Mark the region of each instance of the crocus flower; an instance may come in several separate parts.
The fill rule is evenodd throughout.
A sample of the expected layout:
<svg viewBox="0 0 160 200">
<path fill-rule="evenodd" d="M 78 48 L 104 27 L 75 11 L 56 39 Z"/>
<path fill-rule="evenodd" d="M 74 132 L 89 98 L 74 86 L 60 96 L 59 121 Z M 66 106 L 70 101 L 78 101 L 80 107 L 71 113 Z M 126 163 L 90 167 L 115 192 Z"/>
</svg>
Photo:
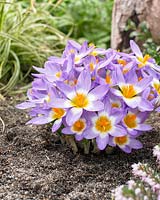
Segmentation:
<svg viewBox="0 0 160 200">
<path fill-rule="evenodd" d="M 110 137 L 109 145 L 112 146 L 117 146 L 125 152 L 127 153 L 131 153 L 131 149 L 138 149 L 142 148 L 142 143 L 133 137 L 131 137 L 131 136 L 127 134 L 127 135 L 116 137 Z"/>
<path fill-rule="evenodd" d="M 144 112 L 145 113 L 141 112 L 137 112 L 137 110 L 128 110 L 126 114 L 124 116 L 122 122 L 124 126 L 125 126 L 127 130 L 130 135 L 137 135 L 138 131 L 148 131 L 152 129 L 152 127 L 150 125 L 146 124 L 143 123 L 145 118 L 147 118 L 148 114 Z"/>
<path fill-rule="evenodd" d="M 61 108 L 51 108 L 53 109 L 45 110 L 45 113 L 44 111 L 42 115 L 40 110 L 39 116 L 32 118 L 29 122 L 28 120 L 27 124 L 33 124 L 37 125 L 49 123 L 54 121 L 52 128 L 52 132 L 54 132 L 59 129 L 62 124 L 62 120 L 63 118 L 66 114 L 66 110 Z"/>
<path fill-rule="evenodd" d="M 121 126 L 119 124 L 122 118 L 122 114 L 117 112 L 117 113 L 112 114 L 112 109 L 110 104 L 107 99 L 105 102 L 105 107 L 103 111 L 99 111 L 95 116 L 91 117 L 91 121 L 92 123 L 91 127 L 86 130 L 84 136 L 87 139 L 91 139 L 96 138 L 97 145 L 100 150 L 101 150 L 105 149 L 109 141 L 109 137 L 112 136 L 123 136 L 127 134 L 126 130 Z"/>
<path fill-rule="evenodd" d="M 133 77 L 132 73 L 128 74 L 128 82 L 126 81 L 120 69 L 117 68 L 117 84 L 119 88 L 120 89 L 114 89 L 114 88 L 111 90 L 114 95 L 121 97 L 128 106 L 132 108 L 137 108 L 137 107 L 142 111 L 149 111 L 153 110 L 153 107 L 151 103 L 145 99 L 144 100 L 140 94 L 141 93 L 149 86 L 152 80 L 152 77 L 146 77 L 139 81 L 135 82 L 132 81 Z"/>
<path fill-rule="evenodd" d="M 79 141 L 83 139 L 84 137 L 84 132 L 90 125 L 90 121 L 88 120 L 89 112 L 87 113 L 88 112 L 84 112 L 84 114 L 76 121 L 70 126 L 67 126 L 67 123 L 66 126 L 66 127 L 62 129 L 62 133 L 64 134 L 71 135 L 75 135 L 76 140 Z"/>
<path fill-rule="evenodd" d="M 28 99 L 15 107 L 21 109 L 28 109 L 31 118 L 27 124 L 41 124 L 52 123 L 52 133 L 62 127 L 62 134 L 71 134 L 75 136 L 76 140 L 89 139 L 95 140 L 99 149 L 104 150 L 108 144 L 112 146 L 118 146 L 125 152 L 130 153 L 132 149 L 139 149 L 143 145 L 136 139 L 143 131 L 147 131 L 152 128 L 144 122 L 149 115 L 154 110 L 160 113 L 160 67 L 156 65 L 155 60 L 148 55 L 143 56 L 137 44 L 132 41 L 130 43 L 133 53 L 128 54 L 110 49 L 107 50 L 95 47 L 93 44 L 88 45 L 86 41 L 81 45 L 72 40 L 69 40 L 63 53 L 62 57 L 51 56 L 46 62 L 43 68 L 34 67 L 39 73 L 33 75 L 34 79 L 32 83 L 32 87 L 28 90 L 27 95 Z"/>
<path fill-rule="evenodd" d="M 144 68 L 142 67 L 148 66 L 152 69 L 158 72 L 160 72 L 160 66 L 157 66 L 155 62 L 154 63 L 152 58 L 151 60 L 151 58 L 147 53 L 144 57 L 140 49 L 136 43 L 132 40 L 130 42 L 130 46 L 133 52 L 136 56 L 136 58 L 138 65 L 139 68 Z"/>
<path fill-rule="evenodd" d="M 96 111 L 103 110 L 104 106 L 102 102 L 100 101 L 103 96 L 108 92 L 108 88 L 107 85 L 100 85 L 93 89 L 91 89 L 91 77 L 90 73 L 84 70 L 85 71 L 82 71 L 78 78 L 76 87 L 71 87 L 68 85 L 64 84 L 61 82 L 57 83 L 57 87 L 59 88 L 61 92 L 63 92 L 66 98 L 55 98 L 52 103 L 51 103 L 53 107 L 56 106 L 60 108 L 70 108 L 66 116 L 66 121 L 68 125 L 71 125 L 78 120 L 81 116 L 83 112 L 83 110 L 92 111 Z"/>
</svg>

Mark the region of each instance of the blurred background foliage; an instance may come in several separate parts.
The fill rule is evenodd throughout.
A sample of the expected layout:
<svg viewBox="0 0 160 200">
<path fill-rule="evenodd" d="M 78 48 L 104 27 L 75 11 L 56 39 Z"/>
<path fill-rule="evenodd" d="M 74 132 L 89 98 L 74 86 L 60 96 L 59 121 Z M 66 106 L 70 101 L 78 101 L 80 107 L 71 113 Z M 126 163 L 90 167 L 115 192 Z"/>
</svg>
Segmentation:
<svg viewBox="0 0 160 200">
<path fill-rule="evenodd" d="M 29 83 L 30 79 L 30 74 L 33 65 L 42 67 L 45 60 L 52 55 L 60 55 L 68 38 L 72 38 L 80 42 L 86 40 L 95 44 L 100 47 L 108 48 L 110 43 L 111 21 L 111 17 L 113 2 L 113 0 L 57 0 L 59 1 L 51 0 L 8 0 L 4 1 L 0 1 L 0 92 L 6 94 L 12 92 L 19 92 L 20 93 L 27 88 L 26 83 Z M 26 86 L 17 90 L 13 90 L 17 85 Z"/>
<path fill-rule="evenodd" d="M 61 53 L 68 39 L 73 39 L 81 43 L 86 40 L 93 43 L 98 47 L 107 48 L 111 47 L 110 46 L 111 24 L 113 0 L 2 0 L 0 3 L 0 91 L 3 95 L 16 93 L 20 93 L 26 90 L 31 85 L 26 85 L 31 82 L 31 73 L 33 65 L 42 67 L 47 57 L 52 55 L 59 56 Z M 160 64 L 159 46 L 153 42 L 151 35 L 145 23 L 143 23 L 137 28 L 133 21 L 128 21 L 125 28 L 126 31 L 130 30 L 130 38 L 134 39 L 137 41 L 143 41 L 144 53 L 148 53 L 155 58 L 158 64 Z"/>
</svg>

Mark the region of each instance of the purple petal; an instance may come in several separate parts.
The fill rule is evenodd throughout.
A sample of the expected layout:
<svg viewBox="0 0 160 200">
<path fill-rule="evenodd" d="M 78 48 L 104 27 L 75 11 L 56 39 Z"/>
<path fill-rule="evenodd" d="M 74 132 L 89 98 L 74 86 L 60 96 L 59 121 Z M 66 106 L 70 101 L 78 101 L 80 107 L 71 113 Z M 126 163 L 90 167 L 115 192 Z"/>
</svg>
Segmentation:
<svg viewBox="0 0 160 200">
<path fill-rule="evenodd" d="M 139 141 L 135 139 L 130 138 L 132 139 L 130 139 L 130 144 L 129 144 L 131 148 L 135 149 L 139 149 L 143 147 L 142 143 Z"/>
<path fill-rule="evenodd" d="M 52 128 L 52 132 L 53 132 L 57 131 L 60 127 L 62 123 L 62 119 L 58 119 L 60 120 L 56 120 L 53 125 Z"/>
<path fill-rule="evenodd" d="M 148 101 L 143 98 L 142 97 L 140 104 L 138 105 L 139 109 L 141 112 L 148 111 L 152 111 L 154 108 L 152 104 Z"/>
<path fill-rule="evenodd" d="M 78 108 L 74 107 L 70 109 L 67 114 L 66 119 L 67 124 L 70 126 L 80 118 L 82 114 L 83 110 L 82 108 Z"/>
<path fill-rule="evenodd" d="M 120 68 L 118 66 L 116 69 L 116 81 L 118 84 L 121 83 L 125 83 L 125 80 L 122 72 Z"/>
<path fill-rule="evenodd" d="M 53 119 L 48 117 L 40 116 L 41 117 L 36 117 L 32 119 L 26 123 L 27 125 L 30 124 L 34 124 L 39 125 L 48 123 L 52 121 L 53 121 Z"/>
<path fill-rule="evenodd" d="M 130 107 L 133 108 L 135 108 L 139 106 L 141 102 L 141 97 L 137 96 L 134 97 L 129 99 L 130 98 L 124 98 L 125 103 Z"/>
<path fill-rule="evenodd" d="M 151 130 L 152 128 L 150 125 L 146 124 L 139 124 L 136 128 L 136 130 L 147 131 Z"/>
<path fill-rule="evenodd" d="M 140 81 L 135 84 L 135 86 L 139 87 L 140 88 L 139 93 L 149 86 L 153 78 L 154 77 L 146 77 L 148 78 L 144 78 Z"/>
<path fill-rule="evenodd" d="M 71 107 L 70 102 L 69 100 L 60 98 L 54 98 L 52 102 L 51 101 L 49 105 L 52 107 L 57 108 L 67 108 Z"/>
<path fill-rule="evenodd" d="M 59 89 L 66 95 L 66 97 L 70 98 L 70 94 L 74 92 L 75 91 L 74 88 L 69 85 L 66 84 L 62 82 L 58 81 L 56 84 Z"/>
<path fill-rule="evenodd" d="M 130 135 L 135 136 L 138 134 L 138 131 L 131 129 L 128 130 L 128 131 Z"/>
<path fill-rule="evenodd" d="M 107 133 L 106 137 L 102 138 L 100 136 L 96 138 L 96 142 L 98 147 L 100 150 L 104 150 L 106 147 L 109 141 L 109 137 Z"/>
<path fill-rule="evenodd" d="M 131 148 L 128 146 L 123 146 L 125 147 L 120 147 L 123 151 L 127 153 L 131 153 Z"/>
<path fill-rule="evenodd" d="M 15 106 L 15 107 L 19 109 L 26 109 L 35 107 L 35 103 L 29 102 L 24 102 L 22 103 Z"/>
<path fill-rule="evenodd" d="M 84 138 L 88 139 L 92 139 L 97 137 L 98 135 L 98 133 L 94 133 L 90 127 L 89 129 L 87 129 L 85 130 L 83 136 L 84 134 Z"/>
<path fill-rule="evenodd" d="M 109 132 L 110 134 L 111 135 L 115 137 L 118 137 L 123 136 L 127 134 L 126 129 L 125 129 L 119 125 L 116 125 L 113 129 L 113 130 Z"/>
<path fill-rule="evenodd" d="M 76 133 L 75 138 L 77 141 L 80 141 L 84 138 L 83 134 L 79 134 L 81 135 L 77 134 Z"/>
<path fill-rule="evenodd" d="M 101 85 L 99 86 L 98 86 L 92 90 L 89 94 L 94 96 L 96 98 L 93 100 L 99 100 L 104 96 L 106 95 L 109 89 L 109 86 L 107 85 Z"/>
<path fill-rule="evenodd" d="M 43 68 L 33 66 L 33 68 L 37 71 L 41 73 L 45 73 L 46 70 Z"/>
<path fill-rule="evenodd" d="M 81 48 L 81 45 L 73 40 L 69 40 L 68 43 L 69 44 L 71 45 L 78 50 Z"/>
<path fill-rule="evenodd" d="M 90 102 L 90 103 L 85 109 L 85 110 L 90 111 L 100 111 L 104 109 L 104 104 L 100 101 L 92 101 L 94 102 Z"/>
<path fill-rule="evenodd" d="M 90 90 L 91 86 L 91 76 L 89 72 L 85 70 L 83 70 L 80 74 L 78 78 L 77 85 L 76 86 L 77 90 L 83 90 L 87 92 Z"/>
<path fill-rule="evenodd" d="M 65 127 L 67 128 L 63 128 L 61 132 L 64 134 L 70 135 L 74 134 L 76 134 L 72 132 L 70 127 Z"/>
<path fill-rule="evenodd" d="M 136 43 L 132 40 L 130 40 L 130 46 L 134 54 L 138 57 L 143 57 L 142 53 L 140 49 Z"/>
</svg>

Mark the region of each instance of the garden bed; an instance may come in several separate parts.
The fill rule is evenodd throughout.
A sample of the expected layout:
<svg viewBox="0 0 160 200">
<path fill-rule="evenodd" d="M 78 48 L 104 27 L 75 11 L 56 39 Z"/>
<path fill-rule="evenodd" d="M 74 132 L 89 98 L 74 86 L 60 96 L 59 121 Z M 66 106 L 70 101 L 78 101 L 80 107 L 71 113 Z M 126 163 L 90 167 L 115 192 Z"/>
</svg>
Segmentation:
<svg viewBox="0 0 160 200">
<path fill-rule="evenodd" d="M 111 155 L 107 155 L 103 153 L 99 155 L 85 155 L 82 153 L 73 154 L 70 148 L 65 145 L 58 142 L 54 142 L 52 135 L 48 126 L 26 126 L 25 124 L 28 120 L 28 115 L 23 111 L 18 110 L 14 107 L 17 103 L 12 99 L 8 99 L 8 100 L 0 102 L 0 109 L 1 117 L 5 124 L 5 131 L 2 133 L 2 125 L 0 121 L 0 199 L 7 200 L 18 200 L 22 199 L 29 200 L 35 199 L 36 200 L 98 200 L 111 199 L 111 190 L 117 186 L 124 183 L 132 176 L 131 171 L 131 164 L 139 162 L 148 162 L 153 168 L 155 164 L 155 160 L 152 156 L 152 149 L 160 140 L 160 122 L 158 114 L 152 114 L 148 122 L 154 127 L 152 131 L 148 132 L 141 137 L 144 147 L 143 149 L 135 151 L 131 154 L 126 154 L 118 149 Z"/>
</svg>

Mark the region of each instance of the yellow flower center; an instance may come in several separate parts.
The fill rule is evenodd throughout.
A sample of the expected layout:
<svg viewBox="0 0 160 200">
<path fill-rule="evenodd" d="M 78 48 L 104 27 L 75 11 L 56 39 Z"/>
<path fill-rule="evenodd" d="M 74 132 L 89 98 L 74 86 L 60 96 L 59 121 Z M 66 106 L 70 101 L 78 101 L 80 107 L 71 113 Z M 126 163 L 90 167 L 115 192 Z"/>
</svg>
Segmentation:
<svg viewBox="0 0 160 200">
<path fill-rule="evenodd" d="M 94 63 L 91 62 L 89 65 L 91 73 L 94 69 Z"/>
<path fill-rule="evenodd" d="M 80 61 L 80 57 L 76 56 L 74 60 L 75 62 L 79 62 Z"/>
<path fill-rule="evenodd" d="M 78 120 L 73 124 L 72 129 L 73 132 L 82 132 L 85 128 L 86 125 L 85 124 L 84 120 L 80 119 Z"/>
<path fill-rule="evenodd" d="M 89 54 L 93 56 L 97 56 L 98 54 L 98 52 L 97 51 L 93 51 Z"/>
<path fill-rule="evenodd" d="M 160 83 L 154 83 L 153 85 L 158 94 L 160 95 Z"/>
<path fill-rule="evenodd" d="M 107 74 L 105 80 L 107 84 L 111 84 L 111 79 L 110 75 Z"/>
<path fill-rule="evenodd" d="M 124 121 L 127 126 L 127 127 L 131 128 L 135 128 L 137 126 L 136 117 L 138 117 L 134 114 L 128 114 L 124 117 Z"/>
<path fill-rule="evenodd" d="M 118 59 L 117 61 L 119 65 L 120 63 L 123 67 L 124 66 L 128 63 L 126 61 L 122 59 Z"/>
<path fill-rule="evenodd" d="M 111 121 L 107 118 L 109 117 L 104 116 L 100 116 L 96 121 L 95 123 L 95 127 L 99 132 L 104 133 L 109 132 L 107 131 L 111 130 L 112 126 Z"/>
<path fill-rule="evenodd" d="M 124 97 L 129 98 L 130 98 L 134 97 L 137 93 L 135 90 L 134 86 L 132 85 L 125 85 L 121 87 L 121 91 Z"/>
<path fill-rule="evenodd" d="M 52 118 L 55 119 L 59 119 L 63 117 L 65 113 L 65 110 L 61 108 L 52 108 L 53 113 Z"/>
<path fill-rule="evenodd" d="M 56 77 L 59 78 L 61 77 L 62 73 L 61 71 L 60 71 L 56 73 Z"/>
<path fill-rule="evenodd" d="M 116 144 L 121 146 L 122 145 L 126 144 L 128 141 L 128 137 L 126 136 L 123 136 L 119 137 L 115 137 L 114 140 Z"/>
<path fill-rule="evenodd" d="M 137 58 L 140 63 L 138 65 L 139 68 L 141 68 L 145 66 L 150 58 L 151 58 L 150 55 L 147 54 L 143 57 L 139 57 Z"/>
<path fill-rule="evenodd" d="M 84 108 L 88 105 L 89 101 L 88 103 L 88 99 L 86 95 L 81 93 L 77 93 L 75 97 L 71 100 L 72 104 L 73 107 Z"/>
<path fill-rule="evenodd" d="M 120 107 L 119 103 L 114 102 L 110 105 L 112 105 L 112 108 L 119 108 Z"/>
</svg>

